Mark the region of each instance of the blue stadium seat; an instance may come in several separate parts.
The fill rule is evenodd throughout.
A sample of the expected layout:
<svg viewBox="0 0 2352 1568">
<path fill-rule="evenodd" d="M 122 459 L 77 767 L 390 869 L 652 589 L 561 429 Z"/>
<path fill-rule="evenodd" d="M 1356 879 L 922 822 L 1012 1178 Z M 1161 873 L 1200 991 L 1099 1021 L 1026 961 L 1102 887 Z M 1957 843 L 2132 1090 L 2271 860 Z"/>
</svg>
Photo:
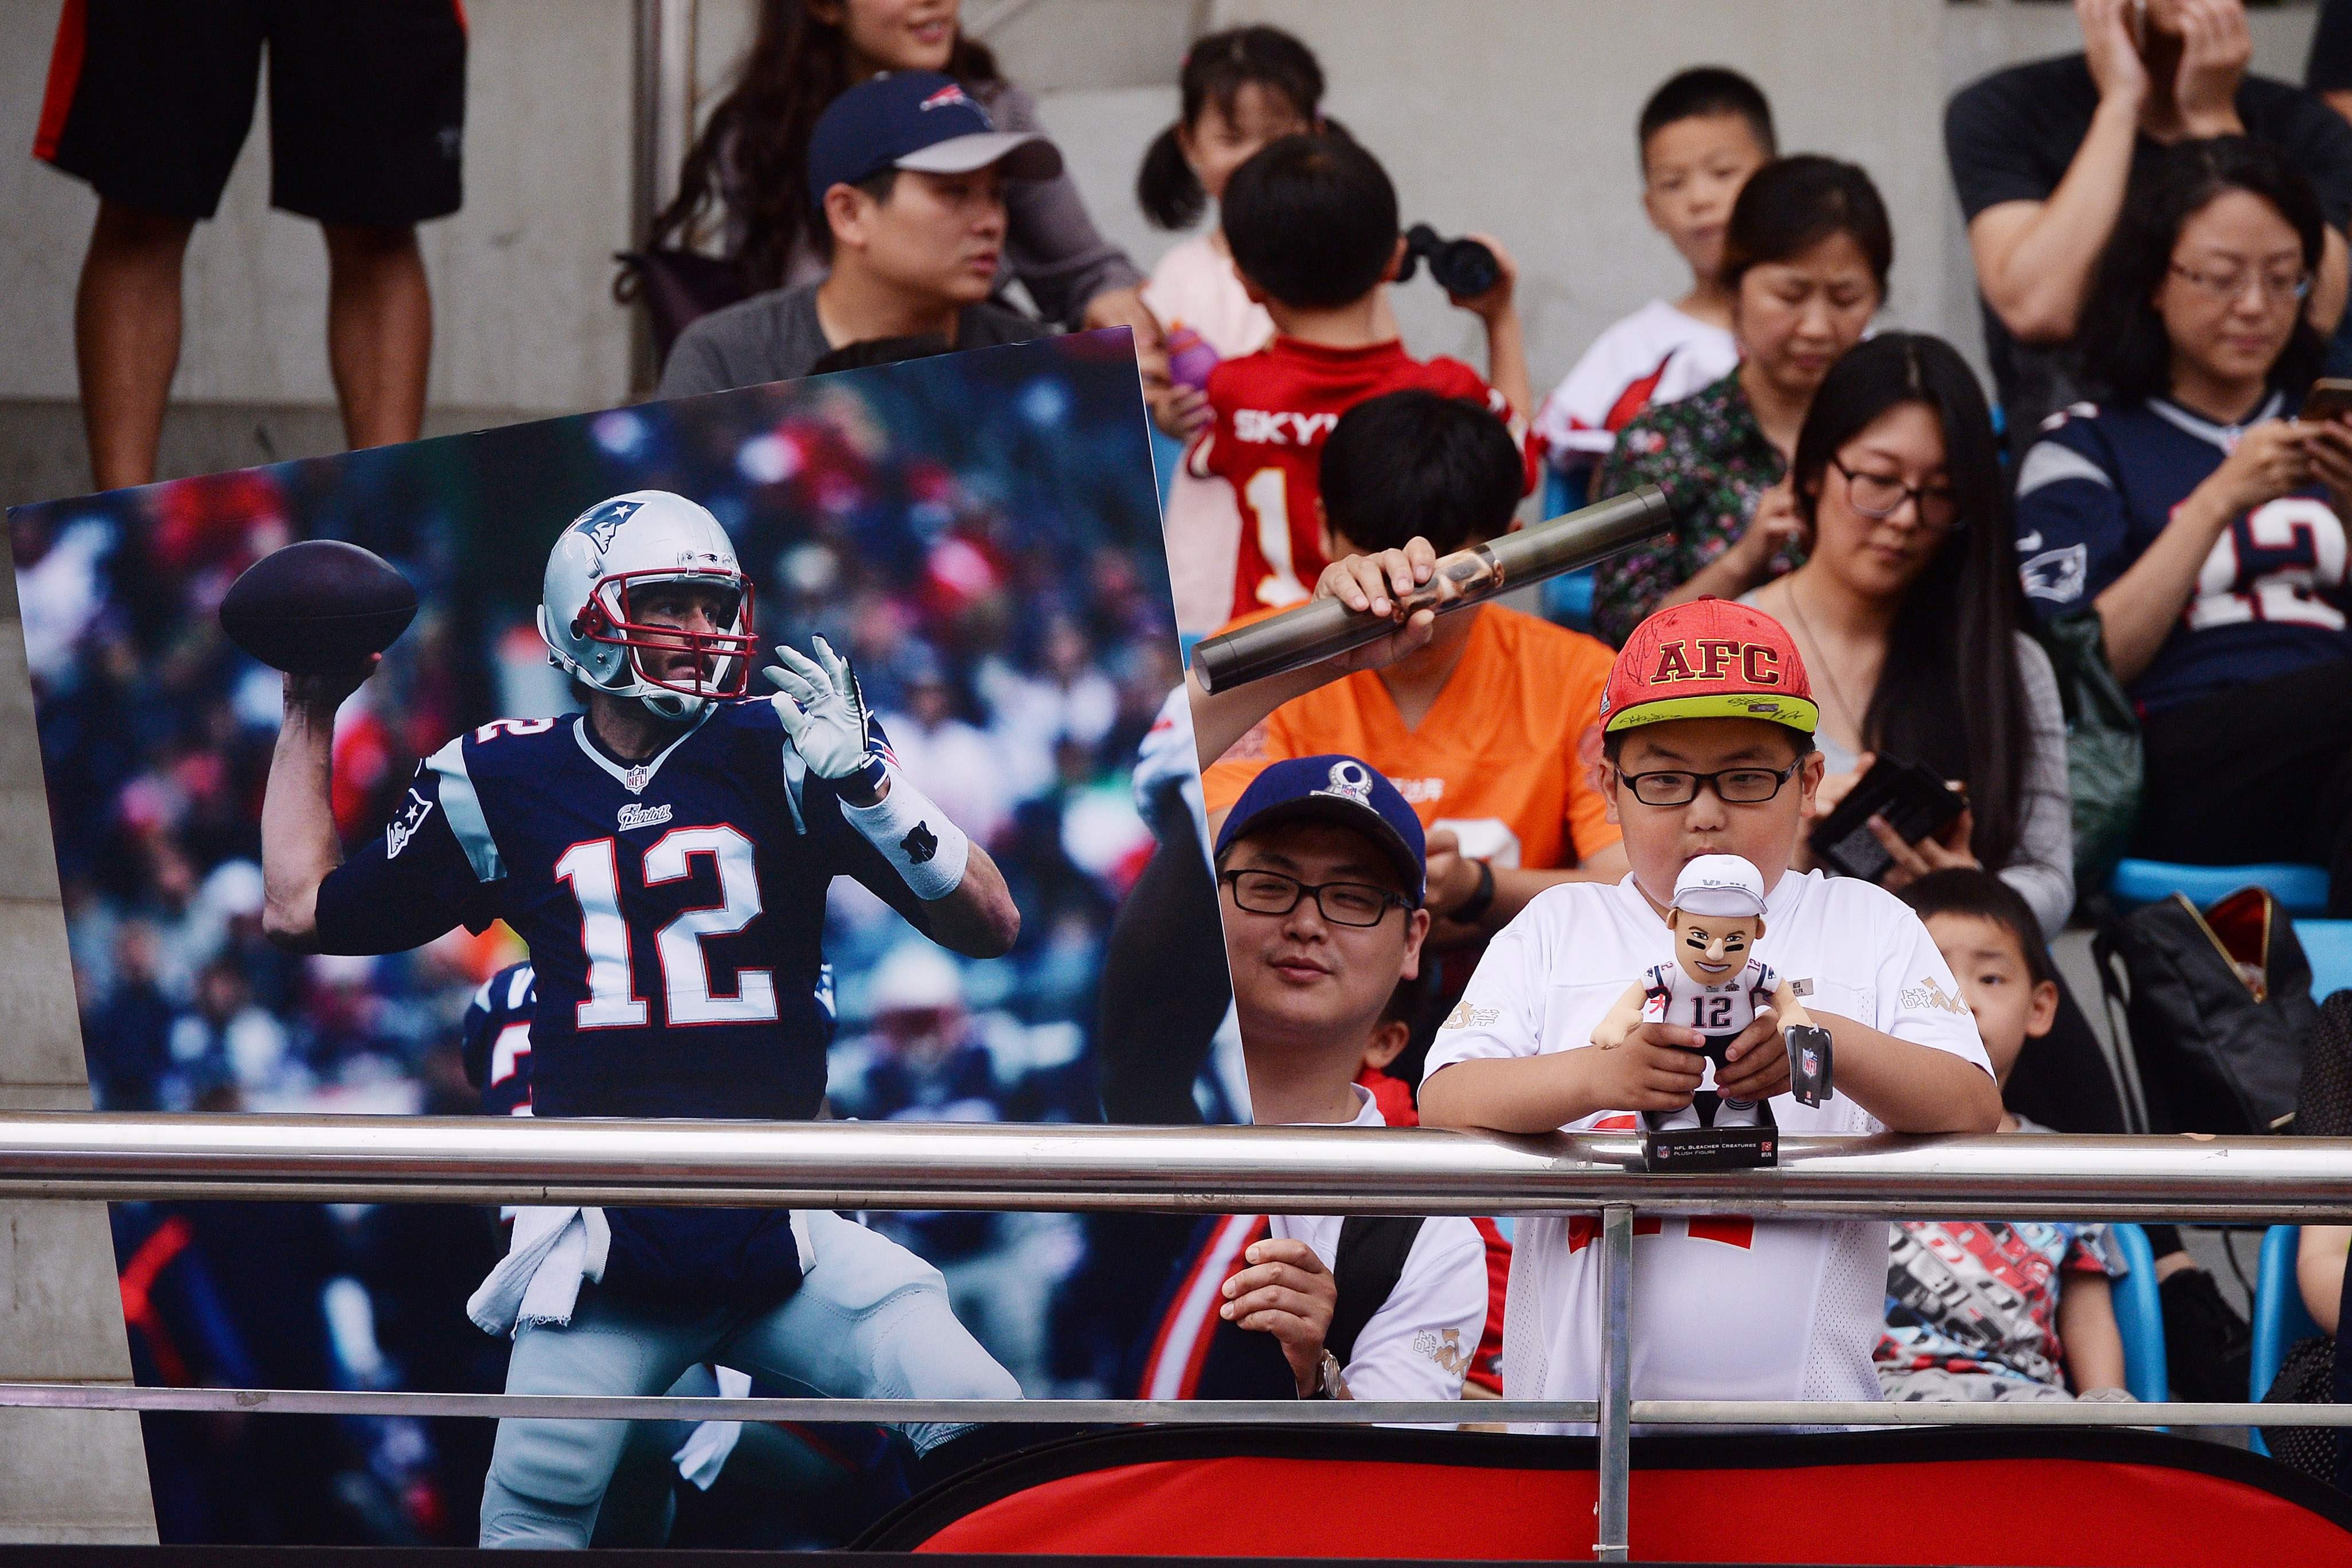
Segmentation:
<svg viewBox="0 0 2352 1568">
<path fill-rule="evenodd" d="M 1148 422 L 1151 445 L 1151 455 L 1161 503 L 1165 507 L 1183 455 L 1184 444 L 1162 431 L 1156 423 Z"/>
<path fill-rule="evenodd" d="M 2265 1233 L 2258 1267 L 2252 1319 L 2250 1399 L 2261 1402 L 2275 1379 L 2288 1349 L 2299 1341 L 2321 1333 L 2305 1307 L 2295 1274 L 2300 1229 L 2294 1225 L 2272 1226 Z M 2256 1453 L 2268 1453 L 2258 1429 L 2250 1434 L 2250 1445 Z"/>
<path fill-rule="evenodd" d="M 1549 580 L 1542 586 L 1542 612 L 1546 619 L 1574 630 L 1591 632 L 1594 590 L 1594 570 L 1590 568 Z M 1541 517 L 1547 520 L 1577 509 L 1588 504 L 1590 468 L 1581 466 L 1568 473 L 1546 465 L 1541 491 Z"/>
<path fill-rule="evenodd" d="M 2307 919 L 2294 921 L 2295 934 L 2313 968 L 2312 996 L 2315 1001 L 2323 1001 L 2336 991 L 2352 988 L 2352 920 Z"/>
<path fill-rule="evenodd" d="M 2113 1287 L 2113 1304 L 2126 1358 L 2126 1386 L 2141 1402 L 2161 1402 L 2169 1398 L 2161 1302 L 2152 1251 L 2142 1227 L 2123 1221 L 2107 1226 L 2128 1271 Z"/>
<path fill-rule="evenodd" d="M 2267 888 L 2289 914 L 2304 915 L 2319 913 L 2326 904 L 2328 874 L 2322 867 L 2288 863 L 2263 863 L 2225 866 L 2204 866 L 2126 858 L 2117 867 L 2108 890 L 2119 904 L 2131 907 L 2160 901 L 2179 891 L 2201 909 L 2242 886 L 2260 885 Z"/>
</svg>

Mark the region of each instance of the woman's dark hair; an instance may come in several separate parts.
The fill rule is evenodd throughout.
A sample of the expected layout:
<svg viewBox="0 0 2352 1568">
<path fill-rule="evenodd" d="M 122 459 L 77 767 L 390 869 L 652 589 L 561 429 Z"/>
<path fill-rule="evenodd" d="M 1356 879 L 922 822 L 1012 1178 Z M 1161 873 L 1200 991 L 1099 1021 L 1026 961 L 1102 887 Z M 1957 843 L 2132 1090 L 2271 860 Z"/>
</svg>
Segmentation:
<svg viewBox="0 0 2352 1568">
<path fill-rule="evenodd" d="M 1307 133 L 1279 139 L 1260 149 L 1236 169 L 1227 185 L 1221 224 L 1237 271 L 1276 302 L 1300 308 L 1333 308 L 1361 298 L 1380 284 L 1395 255 L 1400 231 L 1398 201 L 1393 184 L 1377 159 L 1352 140 L 1330 133 Z"/>
<path fill-rule="evenodd" d="M 813 15 L 803 0 L 763 0 L 758 29 L 733 89 L 716 106 L 683 163 L 677 194 L 654 219 L 646 246 L 693 246 L 710 215 L 730 202 L 742 235 L 732 257 L 753 291 L 780 287 L 794 245 L 815 223 L 806 195 L 806 154 L 814 124 L 827 106 L 852 84 L 845 30 Z M 994 57 L 983 45 L 959 34 L 946 72 L 966 85 L 1000 79 Z"/>
<path fill-rule="evenodd" d="M 1745 119 L 1759 147 L 1768 158 L 1777 153 L 1777 137 L 1769 99 L 1748 77 L 1728 68 L 1707 66 L 1684 69 L 1661 85 L 1645 103 L 1637 123 L 1637 149 L 1645 162 L 1650 140 L 1667 126 L 1687 120 L 1733 115 Z"/>
<path fill-rule="evenodd" d="M 1358 402 L 1340 417 L 1325 441 L 1319 462 L 1319 489 L 1329 528 L 1365 553 L 1402 548 L 1415 536 L 1426 538 L 1440 555 L 1507 532 L 1526 476 L 1520 451 L 1503 422 L 1484 405 L 1423 390 L 1402 390 Z"/>
<path fill-rule="evenodd" d="M 1723 285 L 1736 291 L 1745 273 L 1757 266 L 1788 261 L 1841 232 L 1852 238 L 1865 256 L 1883 299 L 1895 252 L 1890 220 L 1880 194 L 1867 172 L 1856 165 L 1818 154 L 1800 154 L 1772 160 L 1750 175 L 1741 188 L 1727 223 L 1722 267 Z"/>
<path fill-rule="evenodd" d="M 2006 929 L 2017 943 L 2031 985 L 2058 981 L 2059 977 L 2035 915 L 2022 895 L 1991 871 L 1977 868 L 1955 867 L 1931 872 L 1905 887 L 1899 895 L 1923 921 L 1938 915 L 1951 915 L 1984 920 Z"/>
<path fill-rule="evenodd" d="M 2169 273 L 2174 249 L 2187 223 L 2219 196 L 2243 189 L 2271 204 L 2299 236 L 2305 272 L 2316 274 L 2322 257 L 2325 218 L 2310 183 L 2269 145 L 2233 136 L 2179 143 L 2167 150 L 2133 178 L 2117 224 L 2099 263 L 2078 332 L 2086 372 L 2106 396 L 2128 403 L 2168 394 L 2171 386 L 2172 346 L 2152 298 Z M 2292 333 L 2270 372 L 2270 383 L 2298 399 L 2322 371 L 2326 345 L 2299 308 Z"/>
<path fill-rule="evenodd" d="M 1939 421 L 1957 520 L 1922 572 L 1906 590 L 1889 632 L 1883 671 L 1861 724 L 1864 747 L 1937 768 L 1940 777 L 1965 780 L 1974 821 L 1971 848 L 1981 863 L 1995 870 L 2009 864 L 2018 845 L 2031 737 L 2016 640 L 2024 615 L 2004 477 L 1986 398 L 1958 351 L 1936 337 L 1892 330 L 1855 345 L 1832 367 L 1812 401 L 1796 444 L 1790 473 L 1794 500 L 1810 525 L 1829 465 L 1841 449 L 1887 412 L 1905 403 L 1923 403 Z"/>
<path fill-rule="evenodd" d="M 1152 224 L 1170 231 L 1189 228 L 1201 217 L 1208 199 L 1178 144 L 1179 129 L 1197 129 L 1202 115 L 1211 104 L 1230 119 L 1242 89 L 1254 84 L 1286 99 L 1309 125 L 1318 123 L 1326 80 L 1313 51 L 1289 33 L 1269 26 L 1250 26 L 1211 35 L 1197 41 L 1186 55 L 1180 78 L 1180 118 L 1151 142 L 1139 171 L 1136 188 L 1138 202 Z"/>
</svg>

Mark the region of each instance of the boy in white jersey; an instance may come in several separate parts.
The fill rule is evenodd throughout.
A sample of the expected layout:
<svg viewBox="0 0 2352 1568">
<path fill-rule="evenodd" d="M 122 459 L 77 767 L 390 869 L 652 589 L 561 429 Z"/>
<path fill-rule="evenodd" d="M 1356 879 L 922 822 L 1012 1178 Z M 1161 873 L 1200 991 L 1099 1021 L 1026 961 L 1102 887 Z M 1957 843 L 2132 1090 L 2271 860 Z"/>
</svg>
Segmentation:
<svg viewBox="0 0 2352 1568">
<path fill-rule="evenodd" d="M 1644 1020 L 1612 1048 L 1593 1045 L 1594 1026 L 1657 956 L 1657 932 L 1683 868 L 1704 854 L 1738 854 L 1760 870 L 1774 962 L 1833 1041 L 1836 1092 L 1816 1108 L 1788 1098 L 1789 1067 L 1777 1018 L 1759 1013 L 1727 1045 L 1716 1086 L 1727 1099 L 1771 1099 L 1781 1133 L 1988 1132 L 1998 1127 L 2001 1107 L 1984 1050 L 1950 972 L 1921 923 L 1899 900 L 1869 883 L 1786 871 L 1823 766 L 1811 738 L 1818 716 L 1794 643 L 1770 616 L 1729 601 L 1702 600 L 1657 613 L 1636 629 L 1618 658 L 1603 698 L 1604 748 L 1600 775 L 1633 870 L 1621 884 L 1563 884 L 1540 894 L 1495 940 L 1430 1052 L 1420 1103 L 1426 1124 L 1518 1133 L 1636 1129 L 1640 1113 L 1681 1111 L 1703 1082 L 1705 1033 L 1678 1022 Z M 1770 1221 L 1712 1216 L 1637 1221 L 1633 1287 L 1634 1398 L 1877 1399 L 1872 1350 L 1881 1330 L 1889 1228 L 1884 1220 Z M 1599 1267 L 1592 1220 L 1524 1218 L 1517 1227 L 1504 1344 L 1504 1392 L 1510 1398 L 1591 1399 L 1598 1396 Z"/>
</svg>

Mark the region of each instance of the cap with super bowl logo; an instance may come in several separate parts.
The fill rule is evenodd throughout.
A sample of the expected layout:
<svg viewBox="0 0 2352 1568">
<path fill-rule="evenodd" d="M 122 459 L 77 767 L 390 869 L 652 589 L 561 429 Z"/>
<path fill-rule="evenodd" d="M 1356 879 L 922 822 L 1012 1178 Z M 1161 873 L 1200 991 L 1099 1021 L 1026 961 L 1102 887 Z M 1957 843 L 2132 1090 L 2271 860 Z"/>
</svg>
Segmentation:
<svg viewBox="0 0 2352 1568">
<path fill-rule="evenodd" d="M 1263 769 L 1234 804 L 1217 837 L 1214 854 L 1221 859 L 1230 845 L 1285 822 L 1305 819 L 1326 821 L 1360 831 L 1379 845 L 1393 863 L 1416 907 L 1425 899 L 1425 836 L 1418 817 L 1393 784 L 1368 763 L 1349 755 L 1328 754 L 1278 760 Z"/>
<path fill-rule="evenodd" d="M 1709 917 L 1760 916 L 1765 913 L 1766 902 L 1762 878 L 1755 865 L 1744 857 L 1725 852 L 1698 855 L 1685 865 L 1674 884 L 1673 908 L 1678 912 Z"/>
<path fill-rule="evenodd" d="M 1763 612 L 1735 601 L 1705 598 L 1661 611 L 1638 624 L 1619 653 L 1603 692 L 1600 712 L 1608 733 L 1671 719 L 1710 717 L 1757 717 L 1811 734 L 1819 724 L 1819 712 L 1801 655 L 1787 628 Z"/>
</svg>

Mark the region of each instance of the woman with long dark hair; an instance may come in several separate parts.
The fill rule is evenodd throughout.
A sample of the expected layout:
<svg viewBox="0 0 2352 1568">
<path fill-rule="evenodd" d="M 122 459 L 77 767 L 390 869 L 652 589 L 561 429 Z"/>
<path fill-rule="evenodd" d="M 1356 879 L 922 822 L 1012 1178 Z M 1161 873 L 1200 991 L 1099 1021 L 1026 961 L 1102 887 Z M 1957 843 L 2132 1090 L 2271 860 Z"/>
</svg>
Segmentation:
<svg viewBox="0 0 2352 1568">
<path fill-rule="evenodd" d="M 678 193 L 655 220 L 647 243 L 655 246 L 696 245 L 718 224 L 722 251 L 739 264 L 746 286 L 754 291 L 813 282 L 826 270 L 806 198 L 806 160 L 811 131 L 820 114 L 844 89 L 883 71 L 940 70 L 961 82 L 1003 131 L 1040 130 L 1034 99 L 1002 78 L 991 51 L 959 29 L 959 0 L 762 0 L 757 33 L 733 89 L 717 105 L 682 166 Z M 1146 352 L 1156 352 L 1161 333 L 1138 292 L 1143 274 L 1095 230 L 1072 181 L 1066 175 L 1009 186 L 1006 266 L 1046 318 L 1071 326 L 1131 325 Z"/>
<path fill-rule="evenodd" d="M 2292 417 L 2319 370 L 2324 350 L 2303 307 L 2323 252 L 2324 216 L 2309 184 L 2265 144 L 2226 137 L 2170 148 L 2137 182 L 2101 265 L 2083 334 L 2087 369 L 2105 395 L 2054 420 L 2020 467 L 2015 529 L 2026 595 L 2042 616 L 2095 610 L 2107 658 L 2140 711 L 2147 760 L 2136 853 L 2196 864 L 2302 861 L 2330 866 L 2329 915 L 2352 916 L 2352 594 L 2347 594 L 2347 516 L 2352 516 L 2352 423 Z"/>
<path fill-rule="evenodd" d="M 1664 490 L 1675 519 L 1673 534 L 1623 552 L 1601 568 L 1596 583 L 1594 626 L 1611 643 L 1620 643 L 1651 612 L 1702 596 L 1736 597 L 1787 570 L 1801 557 L 1801 528 L 1784 476 L 1811 400 L 1832 364 L 1862 336 L 1884 302 L 1894 245 L 1886 207 L 1867 173 L 1856 165 L 1815 154 L 1777 158 L 1749 175 L 1735 202 L 1725 237 L 1721 280 L 1732 298 L 1732 328 L 1743 357 L 1731 373 L 1684 399 L 1645 408 L 1624 426 L 1593 481 L 1596 500 L 1652 483 Z"/>
<path fill-rule="evenodd" d="M 1821 382 L 1799 434 L 1790 475 L 1793 502 L 1813 541 L 1806 563 L 1746 597 L 1791 630 L 1822 709 L 1818 739 L 1828 763 L 1814 810 L 1825 817 L 1880 757 L 1916 763 L 1963 787 L 1969 808 L 1941 834 L 1910 845 L 1880 821 L 1872 828 L 1895 860 L 1883 883 L 1894 890 L 1933 870 L 1962 865 L 1993 870 L 2027 899 L 2047 936 L 2062 928 L 2074 902 L 2063 716 L 2049 658 L 2023 631 L 2004 477 L 1985 397 L 1957 350 L 1933 336 L 1890 331 L 1851 349 Z"/>
</svg>

